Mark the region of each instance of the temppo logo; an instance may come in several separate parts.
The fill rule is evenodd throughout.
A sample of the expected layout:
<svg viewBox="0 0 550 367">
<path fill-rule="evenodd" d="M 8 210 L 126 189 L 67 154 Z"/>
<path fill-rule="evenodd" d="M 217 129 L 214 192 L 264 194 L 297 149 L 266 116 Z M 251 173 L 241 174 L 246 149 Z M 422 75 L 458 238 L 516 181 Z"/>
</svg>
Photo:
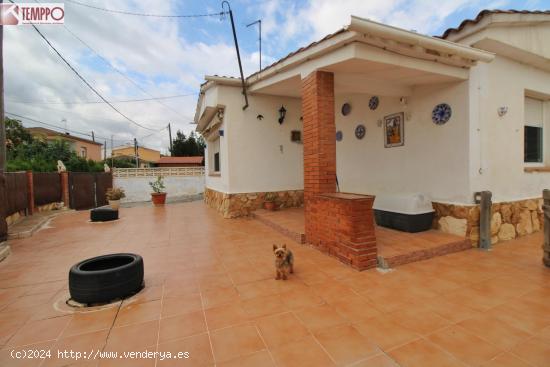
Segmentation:
<svg viewBox="0 0 550 367">
<path fill-rule="evenodd" d="M 0 4 L 0 25 L 42 24 L 60 24 L 64 23 L 64 4 L 60 3 L 32 4 L 19 3 L 17 4 Z"/>
</svg>

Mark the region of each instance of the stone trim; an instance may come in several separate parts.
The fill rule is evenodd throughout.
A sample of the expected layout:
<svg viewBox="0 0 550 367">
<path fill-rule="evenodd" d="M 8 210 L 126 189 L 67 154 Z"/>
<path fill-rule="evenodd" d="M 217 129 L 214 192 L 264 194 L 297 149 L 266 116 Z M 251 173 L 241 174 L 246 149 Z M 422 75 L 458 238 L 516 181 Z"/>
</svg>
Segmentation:
<svg viewBox="0 0 550 367">
<path fill-rule="evenodd" d="M 252 212 L 257 209 L 262 208 L 267 192 L 238 193 L 232 194 L 220 192 L 209 188 L 205 188 L 204 196 L 204 200 L 207 205 L 215 209 L 226 218 L 234 218 L 246 216 L 250 216 Z M 279 208 L 298 207 L 302 207 L 304 202 L 304 197 L 303 190 L 290 190 L 286 191 L 268 192 L 275 196 L 275 202 Z"/>
<path fill-rule="evenodd" d="M 510 202 L 493 203 L 492 208 L 491 231 L 492 238 L 490 243 L 494 244 L 530 234 L 542 230 L 543 224 L 542 198 L 529 199 Z M 479 243 L 479 205 L 459 205 L 433 202 L 435 213 L 433 227 L 441 230 L 445 232 L 463 236 L 470 240 L 473 247 L 478 247 Z"/>
</svg>

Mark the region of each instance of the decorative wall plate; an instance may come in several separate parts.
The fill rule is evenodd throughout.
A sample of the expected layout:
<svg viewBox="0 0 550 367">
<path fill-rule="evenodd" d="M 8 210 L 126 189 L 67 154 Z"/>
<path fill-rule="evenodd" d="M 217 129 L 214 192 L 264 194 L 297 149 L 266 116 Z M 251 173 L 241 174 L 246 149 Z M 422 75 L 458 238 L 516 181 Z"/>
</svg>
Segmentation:
<svg viewBox="0 0 550 367">
<path fill-rule="evenodd" d="M 336 141 L 342 141 L 343 137 L 343 135 L 342 131 L 338 130 L 336 133 Z"/>
<path fill-rule="evenodd" d="M 344 103 L 342 106 L 341 111 L 342 115 L 347 116 L 351 111 L 351 105 L 348 103 Z"/>
<path fill-rule="evenodd" d="M 365 136 L 366 132 L 366 129 L 364 125 L 360 124 L 355 128 L 355 135 L 357 139 L 361 139 Z"/>
<path fill-rule="evenodd" d="M 372 96 L 369 101 L 369 108 L 372 110 L 376 110 L 379 104 L 379 97 L 377 96 Z"/>
<path fill-rule="evenodd" d="M 442 125 L 449 121 L 452 115 L 452 111 L 451 107 L 447 104 L 446 103 L 442 103 L 435 106 L 432 112 L 432 120 L 435 124 L 440 125 Z"/>
</svg>

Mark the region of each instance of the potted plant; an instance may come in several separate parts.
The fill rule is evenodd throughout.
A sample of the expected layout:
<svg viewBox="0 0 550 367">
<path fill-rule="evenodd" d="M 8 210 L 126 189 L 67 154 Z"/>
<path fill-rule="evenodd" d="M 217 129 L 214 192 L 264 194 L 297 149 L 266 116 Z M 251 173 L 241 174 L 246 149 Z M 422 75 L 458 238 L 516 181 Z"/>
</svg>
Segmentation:
<svg viewBox="0 0 550 367">
<path fill-rule="evenodd" d="M 122 188 L 118 188 L 114 187 L 116 188 L 109 188 L 106 193 L 106 199 L 108 200 L 109 204 L 110 207 L 115 210 L 118 210 L 120 206 L 120 200 L 125 197 L 125 193 L 123 189 Z"/>
<path fill-rule="evenodd" d="M 265 194 L 264 199 L 264 208 L 267 210 L 273 211 L 276 210 L 277 207 L 275 202 L 276 198 L 276 194 L 274 193 L 269 192 Z"/>
<path fill-rule="evenodd" d="M 153 205 L 161 205 L 165 204 L 166 198 L 166 192 L 164 192 L 165 187 L 162 176 L 158 176 L 156 181 L 150 182 L 149 183 L 149 184 L 153 190 L 153 193 L 151 193 Z"/>
</svg>

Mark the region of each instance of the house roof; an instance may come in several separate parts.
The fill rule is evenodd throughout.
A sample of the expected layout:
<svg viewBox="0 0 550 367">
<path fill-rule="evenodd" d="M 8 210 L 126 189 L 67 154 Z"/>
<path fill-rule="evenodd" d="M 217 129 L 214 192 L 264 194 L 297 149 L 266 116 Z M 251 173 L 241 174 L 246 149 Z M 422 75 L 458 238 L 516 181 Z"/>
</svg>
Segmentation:
<svg viewBox="0 0 550 367">
<path fill-rule="evenodd" d="M 115 152 L 121 150 L 127 149 L 129 148 L 134 149 L 134 146 L 132 145 L 123 145 L 125 146 L 120 146 L 112 148 L 112 151 Z M 160 155 L 160 151 L 142 146 L 138 146 L 138 150 L 146 150 L 159 153 Z"/>
<path fill-rule="evenodd" d="M 179 157 L 162 157 L 156 162 L 159 164 L 202 164 L 204 158 L 201 156 L 181 156 Z"/>
<path fill-rule="evenodd" d="M 31 127 L 26 129 L 32 134 L 39 134 L 49 136 L 55 136 L 61 138 L 80 141 L 100 146 L 104 144 L 87 139 L 75 136 L 68 133 L 64 133 L 49 129 L 41 127 Z"/>
<path fill-rule="evenodd" d="M 461 22 L 459 26 L 457 27 L 448 28 L 439 38 L 446 39 L 450 35 L 462 31 L 466 26 L 470 25 L 474 25 L 478 23 L 485 17 L 489 15 L 496 14 L 546 14 L 550 15 L 550 10 L 539 11 L 521 10 L 493 10 L 485 9 L 480 12 L 474 19 L 467 19 Z"/>
</svg>

